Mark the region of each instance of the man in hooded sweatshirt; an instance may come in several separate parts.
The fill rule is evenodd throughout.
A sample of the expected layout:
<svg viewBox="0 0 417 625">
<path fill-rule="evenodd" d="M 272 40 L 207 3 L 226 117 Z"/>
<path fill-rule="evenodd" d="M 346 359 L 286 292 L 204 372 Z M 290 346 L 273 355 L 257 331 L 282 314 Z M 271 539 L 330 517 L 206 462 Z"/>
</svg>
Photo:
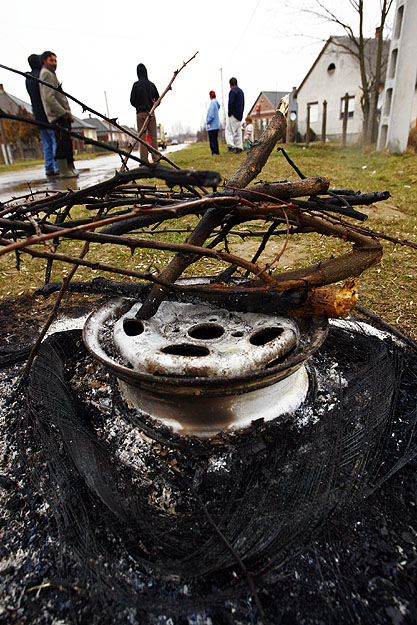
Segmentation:
<svg viewBox="0 0 417 625">
<path fill-rule="evenodd" d="M 54 130 L 47 128 L 41 128 L 41 135 L 45 165 L 45 172 L 47 176 L 55 176 L 59 175 L 58 166 L 55 160 L 55 156 L 56 144 Z M 47 119 L 41 99 L 40 92 L 39 83 L 35 80 L 28 78 L 26 80 L 26 87 L 31 101 L 34 118 L 38 121 L 47 123 Z M 42 69 L 41 55 L 33 54 L 28 57 L 28 62 L 32 71 L 27 74 L 35 78 L 39 78 L 41 67 Z"/>
<path fill-rule="evenodd" d="M 56 147 L 55 157 L 57 162 L 61 177 L 66 178 L 79 176 L 79 172 L 75 169 L 71 136 L 68 132 L 71 128 L 72 116 L 69 104 L 67 98 L 62 92 L 62 88 L 56 75 L 57 59 L 56 54 L 50 51 L 46 51 L 41 55 L 42 67 L 39 78 L 54 87 L 58 87 L 58 90 L 49 88 L 45 85 L 40 84 L 40 93 L 44 109 L 49 123 L 53 123 L 58 127 L 55 131 Z"/>
<path fill-rule="evenodd" d="M 141 62 L 137 67 L 137 72 L 138 80 L 133 85 L 130 98 L 130 103 L 136 108 L 137 125 L 139 133 L 155 101 L 159 98 L 159 94 L 155 84 L 148 80 L 147 69 Z M 146 129 L 149 132 L 151 144 L 153 148 L 157 149 L 157 128 L 155 115 L 152 113 L 147 127 L 141 137 L 143 140 L 145 138 Z M 140 144 L 140 157 L 143 161 L 148 162 L 148 150 L 145 145 Z"/>
</svg>

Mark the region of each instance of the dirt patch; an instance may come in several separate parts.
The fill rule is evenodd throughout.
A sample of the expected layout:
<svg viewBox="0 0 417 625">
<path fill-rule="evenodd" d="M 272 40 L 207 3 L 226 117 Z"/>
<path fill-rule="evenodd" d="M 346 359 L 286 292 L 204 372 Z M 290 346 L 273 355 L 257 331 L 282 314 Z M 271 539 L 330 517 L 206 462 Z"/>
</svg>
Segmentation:
<svg viewBox="0 0 417 625">
<path fill-rule="evenodd" d="M 0 303 L 0 316 L 1 320 L 0 331 L 0 345 L 10 345 L 16 342 L 27 344 L 34 341 L 47 320 L 56 300 L 56 293 L 47 298 L 33 295 L 25 295 L 18 298 L 1 298 Z M 97 295 L 73 293 L 67 293 L 58 311 L 58 317 L 80 317 L 94 310 L 105 298 Z"/>
<path fill-rule="evenodd" d="M 290 238 L 283 254 L 279 261 L 273 267 L 274 271 L 280 271 L 294 268 L 297 263 L 308 262 L 308 253 L 298 244 Z M 251 260 L 254 256 L 259 246 L 259 239 L 247 239 L 241 242 L 231 244 L 231 252 L 236 255 Z M 263 265 L 267 263 L 272 263 L 281 252 L 283 248 L 285 239 L 283 238 L 278 241 L 271 240 L 262 254 L 262 261 Z"/>
<path fill-rule="evenodd" d="M 369 218 L 378 219 L 390 220 L 395 219 L 404 219 L 406 216 L 402 210 L 387 202 L 381 202 L 368 206 L 364 206 L 360 207 L 360 211 L 368 215 Z"/>
</svg>

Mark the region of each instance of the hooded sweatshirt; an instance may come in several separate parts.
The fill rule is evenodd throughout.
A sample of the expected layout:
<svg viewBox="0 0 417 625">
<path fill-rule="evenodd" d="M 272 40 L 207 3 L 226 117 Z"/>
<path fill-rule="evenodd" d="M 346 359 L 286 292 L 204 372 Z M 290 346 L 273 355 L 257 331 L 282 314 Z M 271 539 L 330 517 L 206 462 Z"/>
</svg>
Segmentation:
<svg viewBox="0 0 417 625">
<path fill-rule="evenodd" d="M 159 97 L 158 91 L 154 83 L 150 82 L 148 79 L 146 67 L 142 63 L 137 66 L 138 81 L 133 84 L 130 99 L 131 104 L 136 108 L 136 112 L 149 112 L 155 102 Z"/>
<path fill-rule="evenodd" d="M 26 87 L 31 101 L 34 118 L 38 121 L 47 122 L 47 118 L 44 109 L 41 98 L 39 84 L 37 81 L 27 78 L 26 81 Z M 34 77 L 39 78 L 42 65 L 40 55 L 33 54 L 28 57 L 28 62 L 32 71 L 27 74 Z"/>
</svg>

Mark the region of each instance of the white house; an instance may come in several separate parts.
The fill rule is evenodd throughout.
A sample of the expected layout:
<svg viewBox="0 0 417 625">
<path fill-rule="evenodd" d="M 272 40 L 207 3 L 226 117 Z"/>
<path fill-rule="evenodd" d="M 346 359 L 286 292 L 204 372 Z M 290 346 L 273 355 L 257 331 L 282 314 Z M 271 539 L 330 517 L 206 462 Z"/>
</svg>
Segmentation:
<svg viewBox="0 0 417 625">
<path fill-rule="evenodd" d="M 410 126 L 409 121 L 417 128 L 416 120 L 417 112 L 416 82 L 417 68 L 417 43 L 416 39 L 417 19 L 417 3 L 413 0 L 397 0 L 396 13 L 390 48 L 388 73 L 386 77 L 378 141 L 378 149 L 388 148 L 389 152 L 406 152 Z"/>
<path fill-rule="evenodd" d="M 353 48 L 353 42 L 347 37 L 332 36 L 327 41 L 297 90 L 298 112 L 298 130 L 301 135 L 306 135 L 307 109 L 310 108 L 310 127 L 320 139 L 322 131 L 323 108 L 323 101 L 327 102 L 326 129 L 326 136 L 328 140 L 341 140 L 342 132 L 344 110 L 344 98 L 347 92 L 349 97 L 347 132 L 347 141 L 351 143 L 357 141 L 361 137 L 363 119 L 361 105 L 361 97 L 362 93 L 359 62 L 357 57 L 352 54 Z M 366 68 L 368 76 L 371 82 L 377 43 L 377 39 L 365 39 L 365 50 Z M 384 40 L 382 68 L 382 80 L 385 75 L 388 54 L 389 42 Z M 379 87 L 382 91 L 383 84 Z"/>
</svg>

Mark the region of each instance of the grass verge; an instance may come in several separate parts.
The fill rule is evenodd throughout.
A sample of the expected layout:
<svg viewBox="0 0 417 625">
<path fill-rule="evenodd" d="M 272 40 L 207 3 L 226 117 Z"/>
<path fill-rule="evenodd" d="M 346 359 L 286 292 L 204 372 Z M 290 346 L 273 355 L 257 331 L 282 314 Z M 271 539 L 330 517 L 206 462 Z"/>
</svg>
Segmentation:
<svg viewBox="0 0 417 625">
<path fill-rule="evenodd" d="M 392 155 L 383 152 L 363 151 L 355 147 L 342 148 L 331 145 L 321 146 L 313 144 L 307 148 L 297 145 L 284 146 L 288 153 L 305 175 L 327 175 L 330 179 L 332 188 L 348 188 L 365 192 L 388 190 L 392 194 L 388 201 L 359 209 L 369 216 L 364 225 L 397 238 L 417 242 L 417 158 L 416 154 Z M 415 275 L 417 252 L 410 248 L 382 241 L 384 253 L 381 263 L 365 272 L 359 279 L 360 303 L 396 326 L 413 339 L 417 340 L 416 308 L 417 302 L 417 283 Z M 338 240 L 311 234 L 291 238 L 287 249 L 275 269 L 280 270 L 319 262 L 346 250 L 346 244 Z M 25 294 L 43 284 L 44 262 L 32 259 L 22 253 L 19 272 L 12 257 L 0 257 L 0 298 Z M 211 156 L 207 143 L 193 144 L 171 156 L 179 166 L 186 168 L 218 170 L 225 180 L 237 169 L 245 155 L 228 154 L 224 145 L 219 156 Z M 152 250 L 136 251 L 132 256 L 129 251 L 102 246 L 92 246 L 89 258 L 120 265 L 138 270 L 165 266 L 173 254 Z M 280 152 L 274 151 L 258 179 L 271 181 L 296 180 L 297 176 Z M 231 238 L 230 250 L 250 260 L 258 245 L 253 238 Z M 189 274 L 213 274 L 221 268 L 218 261 L 204 260 L 190 268 Z M 265 262 L 271 262 L 282 248 L 283 239 L 276 238 L 269 244 L 263 257 Z M 88 280 L 100 274 L 97 270 L 78 269 L 76 280 Z M 68 242 L 59 247 L 62 252 L 79 253 L 82 243 Z M 51 280 L 60 280 L 65 269 L 55 262 Z M 162 235 L 166 240 L 178 241 L 181 237 L 174 232 Z M 184 224 L 190 228 L 196 223 L 195 217 L 188 217 Z M 172 228 L 180 225 L 175 221 L 164 226 Z M 107 273 L 107 277 L 120 278 Z"/>
</svg>

